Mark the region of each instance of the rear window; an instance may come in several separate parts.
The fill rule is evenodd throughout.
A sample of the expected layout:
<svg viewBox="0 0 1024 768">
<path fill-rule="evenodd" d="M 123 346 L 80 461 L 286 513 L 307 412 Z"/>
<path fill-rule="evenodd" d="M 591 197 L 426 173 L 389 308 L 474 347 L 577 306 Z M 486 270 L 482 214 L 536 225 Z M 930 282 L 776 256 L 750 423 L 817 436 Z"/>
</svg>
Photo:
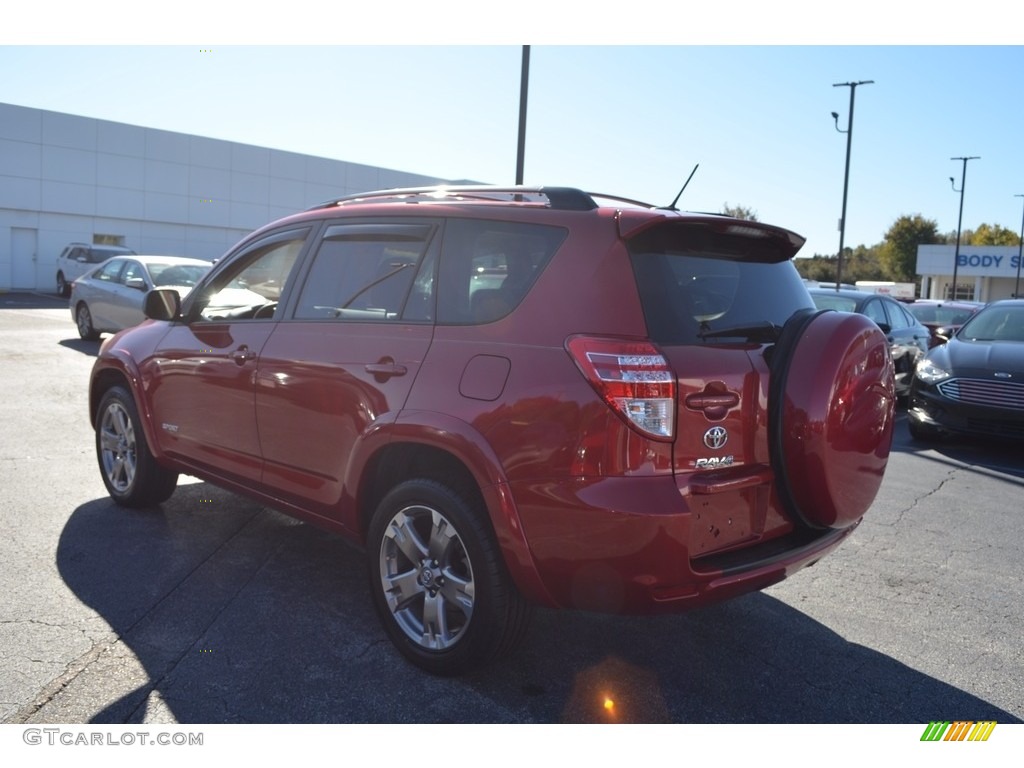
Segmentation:
<svg viewBox="0 0 1024 768">
<path fill-rule="evenodd" d="M 685 236 L 667 237 L 662 233 L 655 237 L 640 237 L 630 243 L 630 255 L 650 337 L 655 342 L 668 345 L 707 344 L 751 339 L 747 333 L 737 332 L 735 336 L 711 334 L 722 331 L 772 325 L 782 326 L 797 309 L 815 307 L 795 267 L 789 259 L 777 261 L 756 243 L 747 251 L 738 237 L 716 239 L 703 233 L 698 242 L 689 243 Z"/>
<path fill-rule="evenodd" d="M 828 309 L 851 313 L 856 311 L 857 304 L 857 300 L 849 297 L 838 294 L 830 293 L 813 293 L 812 297 L 814 304 L 820 309 Z"/>
</svg>

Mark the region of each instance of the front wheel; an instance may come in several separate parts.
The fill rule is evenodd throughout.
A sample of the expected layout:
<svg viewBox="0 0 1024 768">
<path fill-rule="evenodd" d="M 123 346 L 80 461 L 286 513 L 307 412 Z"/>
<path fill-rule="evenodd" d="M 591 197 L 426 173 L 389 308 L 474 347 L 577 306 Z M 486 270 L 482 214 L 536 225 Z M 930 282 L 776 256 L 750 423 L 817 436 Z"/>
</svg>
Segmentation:
<svg viewBox="0 0 1024 768">
<path fill-rule="evenodd" d="M 521 640 L 529 620 L 530 607 L 511 582 L 484 510 L 471 507 L 466 495 L 434 480 L 418 479 L 399 484 L 384 497 L 373 516 L 368 531 L 369 566 L 372 595 L 379 616 L 390 639 L 410 661 L 432 674 L 458 675 L 482 665 L 511 650 Z"/>
<path fill-rule="evenodd" d="M 57 293 L 59 296 L 67 298 L 70 294 L 70 285 L 66 280 L 63 273 L 59 271 L 56 281 Z"/>
<path fill-rule="evenodd" d="M 176 486 L 178 474 L 164 468 L 158 464 L 149 449 L 134 400 L 129 392 L 121 387 L 113 387 L 104 394 L 99 407 L 96 423 L 96 451 L 103 481 L 112 499 L 119 505 L 132 508 L 152 506 L 163 502 L 172 494 Z"/>
</svg>

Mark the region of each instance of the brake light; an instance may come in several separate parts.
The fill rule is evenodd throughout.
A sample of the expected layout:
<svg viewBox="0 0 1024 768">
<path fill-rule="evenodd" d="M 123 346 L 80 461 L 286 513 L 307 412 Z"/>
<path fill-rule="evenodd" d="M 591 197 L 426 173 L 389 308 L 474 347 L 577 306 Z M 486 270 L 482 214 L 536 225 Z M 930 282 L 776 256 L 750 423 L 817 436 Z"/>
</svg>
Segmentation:
<svg viewBox="0 0 1024 768">
<path fill-rule="evenodd" d="M 647 341 L 635 341 L 579 336 L 567 338 L 566 347 L 572 358 L 585 377 L 607 404 L 632 427 L 648 437 L 668 441 L 674 438 L 675 418 L 676 378 L 666 359 L 654 345 Z"/>
</svg>

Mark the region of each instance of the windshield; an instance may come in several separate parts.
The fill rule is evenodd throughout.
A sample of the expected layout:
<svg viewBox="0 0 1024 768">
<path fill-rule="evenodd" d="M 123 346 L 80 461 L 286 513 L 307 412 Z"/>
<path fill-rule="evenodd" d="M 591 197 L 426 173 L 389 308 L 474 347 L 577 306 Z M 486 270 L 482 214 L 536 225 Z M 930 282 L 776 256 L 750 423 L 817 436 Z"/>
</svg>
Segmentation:
<svg viewBox="0 0 1024 768">
<path fill-rule="evenodd" d="M 976 313 L 961 329 L 957 336 L 960 341 L 1009 341 L 1024 342 L 1024 306 L 1002 306 L 994 305 Z"/>
</svg>

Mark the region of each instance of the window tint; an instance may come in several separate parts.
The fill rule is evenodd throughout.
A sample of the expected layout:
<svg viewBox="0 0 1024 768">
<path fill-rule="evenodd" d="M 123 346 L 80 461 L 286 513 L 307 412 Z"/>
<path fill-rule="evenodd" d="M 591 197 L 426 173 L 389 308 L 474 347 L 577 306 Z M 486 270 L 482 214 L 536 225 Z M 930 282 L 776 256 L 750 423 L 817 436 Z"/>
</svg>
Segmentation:
<svg viewBox="0 0 1024 768">
<path fill-rule="evenodd" d="M 487 323 L 504 317 L 519 304 L 567 235 L 564 229 L 550 226 L 464 219 L 451 219 L 446 226 L 440 264 L 438 292 L 438 322 L 449 324 Z"/>
<path fill-rule="evenodd" d="M 749 338 L 738 332 L 735 337 L 715 336 L 704 339 L 698 334 L 762 326 L 770 323 L 781 327 L 796 309 L 815 307 L 799 275 L 791 261 L 747 261 L 745 253 L 733 242 L 717 247 L 714 237 L 702 237 L 701 242 L 691 245 L 686 241 L 687 233 L 680 231 L 677 240 L 669 230 L 651 238 L 639 238 L 630 244 L 631 259 L 650 336 L 656 342 L 666 344 L 695 344 L 720 343 L 734 338 L 745 341 Z"/>
<path fill-rule="evenodd" d="M 207 284 L 188 310 L 189 316 L 210 320 L 238 320 L 275 318 L 279 316 L 279 301 L 286 289 L 297 258 L 303 247 L 308 229 L 271 237 L 271 241 L 251 246 L 242 256 L 232 257 L 228 265 Z"/>
<path fill-rule="evenodd" d="M 318 247 L 298 301 L 294 317 L 298 319 L 323 319 L 381 321 L 430 319 L 432 308 L 433 269 L 421 269 L 435 226 L 423 224 L 349 224 L 330 227 Z"/>
</svg>

